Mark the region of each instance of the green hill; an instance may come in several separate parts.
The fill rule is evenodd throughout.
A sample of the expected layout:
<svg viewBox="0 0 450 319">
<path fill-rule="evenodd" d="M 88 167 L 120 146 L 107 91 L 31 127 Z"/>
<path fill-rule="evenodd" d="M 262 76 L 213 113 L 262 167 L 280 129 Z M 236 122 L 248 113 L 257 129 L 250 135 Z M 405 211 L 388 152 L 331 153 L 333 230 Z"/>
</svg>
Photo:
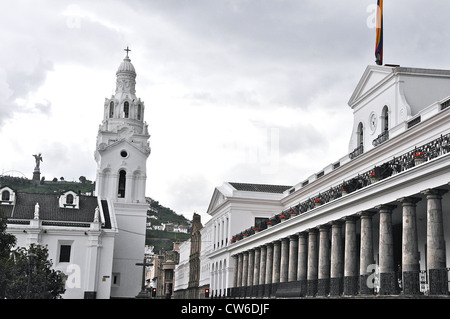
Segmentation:
<svg viewBox="0 0 450 319">
<path fill-rule="evenodd" d="M 20 177 L 15 177 L 2 175 L 0 178 L 0 187 L 8 186 L 17 191 L 27 193 L 60 193 L 65 191 L 70 190 L 84 194 L 92 194 L 95 189 L 95 182 L 90 181 L 82 176 L 80 178 L 80 182 L 73 182 L 66 181 L 62 179 L 59 180 L 55 178 L 51 181 L 45 181 L 45 179 L 38 182 L 35 182 L 26 178 Z"/>
<path fill-rule="evenodd" d="M 147 229 L 146 236 L 146 245 L 154 246 L 154 252 L 156 253 L 162 250 L 169 251 L 173 249 L 173 242 L 183 242 L 190 238 L 190 234 L 170 232 L 158 230 L 151 230 Z"/>
<path fill-rule="evenodd" d="M 189 226 L 190 222 L 182 215 L 177 214 L 176 212 L 169 208 L 162 205 L 157 201 L 150 198 L 146 198 L 150 203 L 151 210 L 147 211 L 149 216 L 153 215 L 159 218 L 156 220 L 152 220 L 152 225 L 158 225 L 164 223 L 170 223 L 177 224 L 185 226 Z"/>
<path fill-rule="evenodd" d="M 180 215 L 171 209 L 162 205 L 157 201 L 147 197 L 147 202 L 151 203 L 146 215 L 150 216 L 154 216 L 158 219 L 149 218 L 146 220 L 152 224 L 152 226 L 170 223 L 174 225 L 181 225 L 186 227 L 190 227 L 190 221 L 186 219 L 183 215 Z M 173 246 L 173 242 L 182 242 L 190 238 L 190 233 L 179 233 L 159 230 L 147 229 L 146 238 L 146 245 L 153 246 L 155 254 L 161 250 L 172 250 Z"/>
</svg>

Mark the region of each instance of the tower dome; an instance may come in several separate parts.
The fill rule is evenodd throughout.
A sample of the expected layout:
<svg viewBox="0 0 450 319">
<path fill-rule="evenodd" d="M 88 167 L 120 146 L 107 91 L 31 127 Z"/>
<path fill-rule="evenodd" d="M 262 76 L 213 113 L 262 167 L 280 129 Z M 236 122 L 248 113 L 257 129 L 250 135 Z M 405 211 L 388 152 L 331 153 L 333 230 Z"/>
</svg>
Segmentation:
<svg viewBox="0 0 450 319">
<path fill-rule="evenodd" d="M 131 73 L 136 74 L 136 73 L 135 69 L 128 56 L 128 54 L 124 59 L 122 63 L 120 65 L 116 73 L 116 75 L 123 72 L 127 73 Z"/>
<path fill-rule="evenodd" d="M 131 51 L 128 47 L 124 50 L 127 52 L 126 56 L 121 63 L 116 73 L 117 80 L 116 81 L 116 97 L 121 100 L 124 98 L 131 98 L 133 101 L 136 97 L 134 96 L 135 92 L 136 76 L 136 72 L 134 67 L 128 55 L 128 52 Z M 122 94 L 123 96 L 118 95 Z"/>
</svg>

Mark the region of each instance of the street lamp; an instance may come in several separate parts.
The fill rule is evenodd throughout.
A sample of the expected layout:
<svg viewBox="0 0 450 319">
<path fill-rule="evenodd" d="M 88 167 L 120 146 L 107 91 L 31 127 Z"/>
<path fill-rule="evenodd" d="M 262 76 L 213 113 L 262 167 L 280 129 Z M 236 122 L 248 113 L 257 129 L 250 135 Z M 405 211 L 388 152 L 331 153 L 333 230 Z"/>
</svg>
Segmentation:
<svg viewBox="0 0 450 319">
<path fill-rule="evenodd" d="M 29 294 L 31 283 L 32 270 L 33 262 L 34 258 L 38 257 L 37 255 L 33 253 L 30 253 L 27 255 L 28 259 L 28 279 L 26 293 L 26 299 L 29 299 Z"/>
</svg>

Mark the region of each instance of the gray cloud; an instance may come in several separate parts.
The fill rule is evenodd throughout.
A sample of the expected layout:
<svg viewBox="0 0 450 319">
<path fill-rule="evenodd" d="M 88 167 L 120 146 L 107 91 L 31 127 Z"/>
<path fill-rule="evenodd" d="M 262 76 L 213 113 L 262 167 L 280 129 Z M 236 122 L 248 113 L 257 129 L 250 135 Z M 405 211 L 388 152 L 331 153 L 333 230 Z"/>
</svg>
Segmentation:
<svg viewBox="0 0 450 319">
<path fill-rule="evenodd" d="M 304 124 L 293 127 L 280 127 L 280 156 L 288 155 L 294 153 L 301 151 L 306 152 L 313 152 L 318 149 L 326 149 L 328 146 L 328 141 L 323 134 L 316 129 L 315 127 L 308 123 L 304 123 Z"/>
<path fill-rule="evenodd" d="M 47 73 L 52 70 L 52 63 L 39 58 L 35 63 L 28 62 L 29 65 L 26 68 L 16 67 L 7 64 L 3 70 L 4 77 L 0 78 L 0 129 L 3 122 L 7 119 L 12 117 L 15 113 L 27 111 L 27 108 L 15 101 L 19 99 L 27 100 L 30 93 L 35 92 L 45 81 Z M 51 102 L 46 100 L 45 104 L 36 104 L 34 109 L 32 111 L 48 113 L 51 107 Z"/>
<path fill-rule="evenodd" d="M 176 180 L 171 180 L 171 185 L 167 205 L 170 203 L 170 207 L 180 213 L 182 213 L 187 216 L 192 216 L 193 212 L 201 213 L 205 213 L 205 207 L 207 207 L 213 187 L 211 183 L 206 176 L 199 174 L 191 174 L 187 172 L 185 175 L 178 176 Z"/>
<path fill-rule="evenodd" d="M 75 144 L 67 145 L 62 139 L 61 141 L 51 142 L 40 141 L 35 150 L 28 150 L 28 152 L 42 152 L 43 162 L 41 165 L 41 175 L 50 180 L 57 176 L 58 180 L 61 176 L 65 178 L 65 180 L 73 180 L 78 181 L 80 176 L 84 176 L 91 180 L 95 180 L 95 167 L 92 154 L 85 152 L 82 146 Z M 85 163 L 91 163 L 91 165 L 87 164 Z"/>
<path fill-rule="evenodd" d="M 51 110 L 52 104 L 50 101 L 46 100 L 42 103 L 37 103 L 36 102 L 35 107 L 40 113 L 47 114 L 47 115 L 50 114 Z"/>
</svg>

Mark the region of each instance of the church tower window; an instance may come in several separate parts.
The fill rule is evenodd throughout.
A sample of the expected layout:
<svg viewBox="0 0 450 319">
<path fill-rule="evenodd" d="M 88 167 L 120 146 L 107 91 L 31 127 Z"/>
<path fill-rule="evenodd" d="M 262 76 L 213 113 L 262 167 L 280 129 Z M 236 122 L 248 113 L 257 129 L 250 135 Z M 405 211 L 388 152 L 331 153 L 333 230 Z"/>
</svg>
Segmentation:
<svg viewBox="0 0 450 319">
<path fill-rule="evenodd" d="M 126 172 L 123 170 L 122 169 L 119 173 L 119 177 L 118 194 L 119 198 L 124 198 L 125 196 Z"/>
<path fill-rule="evenodd" d="M 113 118 L 114 114 L 114 103 L 112 100 L 110 103 L 109 114 L 109 118 Z"/>
<path fill-rule="evenodd" d="M 137 110 L 137 120 L 141 120 L 141 116 L 142 110 L 141 104 L 139 104 Z"/>
<path fill-rule="evenodd" d="M 124 104 L 124 109 L 123 107 L 124 113 L 124 118 L 128 118 L 129 116 L 129 103 L 126 101 Z"/>
</svg>

